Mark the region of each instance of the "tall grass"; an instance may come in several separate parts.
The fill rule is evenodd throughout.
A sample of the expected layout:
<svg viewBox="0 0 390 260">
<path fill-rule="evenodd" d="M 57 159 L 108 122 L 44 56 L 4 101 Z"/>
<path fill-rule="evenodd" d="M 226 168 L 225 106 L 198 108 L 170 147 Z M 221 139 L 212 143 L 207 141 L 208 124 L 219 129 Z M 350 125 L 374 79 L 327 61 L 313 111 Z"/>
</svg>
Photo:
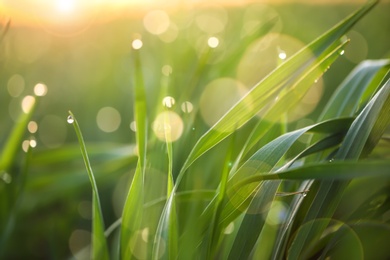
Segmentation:
<svg viewBox="0 0 390 260">
<path fill-rule="evenodd" d="M 163 107 L 148 103 L 146 74 L 143 67 L 142 48 L 133 48 L 132 55 L 134 97 L 135 145 L 109 149 L 96 147 L 89 148 L 82 136 L 83 125 L 77 121 L 77 114 L 69 113 L 68 123 L 73 124 L 92 189 L 92 233 L 91 252 L 79 256 L 94 259 L 354 259 L 385 259 L 390 257 L 385 243 L 390 237 L 390 226 L 388 214 L 388 182 L 390 175 L 389 144 L 386 132 L 390 123 L 390 59 L 362 61 L 342 82 L 322 110 L 321 114 L 315 123 L 293 129 L 287 121 L 288 113 L 305 95 L 343 52 L 349 41 L 344 35 L 376 5 L 377 1 L 370 1 L 282 63 L 277 68 L 256 84 L 212 126 L 205 130 L 196 102 L 199 98 L 195 88 L 201 79 L 208 57 L 213 54 L 211 48 L 203 53 L 188 92 L 183 93 L 178 103 L 184 102 L 193 96 L 195 110 L 190 114 L 183 113 L 185 124 L 181 138 L 174 140 L 174 105 L 167 104 Z M 106 211 L 100 202 L 102 198 L 89 156 L 104 157 L 109 167 L 99 170 L 103 172 L 136 166 L 127 189 L 121 218 L 107 227 L 104 221 Z M 4 147 L 0 159 L 0 175 L 12 170 L 16 149 L 23 140 L 23 132 L 33 112 L 32 108 L 27 114 L 23 114 Z M 1 206 L 2 226 L 1 245 L 5 245 L 17 203 L 8 201 Z M 42 164 L 50 162 L 50 156 L 70 159 L 80 155 L 72 151 L 60 150 L 36 158 Z M 24 182 L 27 166 L 18 172 L 21 181 L 0 188 L 1 193 L 16 192 Z M 161 87 L 160 97 L 169 96 L 169 88 Z M 267 23 L 258 34 L 266 35 L 271 26 Z M 72 178 L 77 179 L 80 173 L 68 171 Z M 157 115 L 163 115 L 161 121 L 152 123 Z M 30 156 L 28 152 L 25 160 L 28 166 Z M 158 138 L 154 135 L 156 131 L 162 133 Z M 156 175 L 154 168 L 164 173 Z M 378 239 L 379 243 L 372 243 L 373 239 Z M 60 189 L 70 187 L 52 187 Z"/>
</svg>

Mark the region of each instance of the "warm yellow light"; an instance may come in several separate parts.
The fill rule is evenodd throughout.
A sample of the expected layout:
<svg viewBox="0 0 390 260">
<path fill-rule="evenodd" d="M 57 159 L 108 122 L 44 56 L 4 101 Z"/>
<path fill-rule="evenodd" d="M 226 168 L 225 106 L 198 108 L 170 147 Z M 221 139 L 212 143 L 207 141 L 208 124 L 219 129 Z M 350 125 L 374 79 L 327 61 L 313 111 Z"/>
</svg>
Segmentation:
<svg viewBox="0 0 390 260">
<path fill-rule="evenodd" d="M 68 13 L 73 11 L 75 7 L 75 3 L 74 0 L 57 0 L 56 4 L 57 10 L 63 13 Z"/>
</svg>

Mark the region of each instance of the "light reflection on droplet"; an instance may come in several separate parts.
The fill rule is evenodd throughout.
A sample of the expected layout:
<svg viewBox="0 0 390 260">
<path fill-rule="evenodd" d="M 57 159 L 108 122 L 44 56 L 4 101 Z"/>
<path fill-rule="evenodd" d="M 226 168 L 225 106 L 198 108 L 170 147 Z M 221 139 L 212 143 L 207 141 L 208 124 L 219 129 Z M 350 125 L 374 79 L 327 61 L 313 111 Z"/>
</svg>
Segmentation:
<svg viewBox="0 0 390 260">
<path fill-rule="evenodd" d="M 225 228 L 224 233 L 224 234 L 228 235 L 229 234 L 233 233 L 233 232 L 235 228 L 234 222 L 232 222 Z"/>
<path fill-rule="evenodd" d="M 168 76 L 171 74 L 172 74 L 172 70 L 173 70 L 171 66 L 169 65 L 165 65 L 161 68 L 163 69 L 161 70 L 163 75 Z"/>
<path fill-rule="evenodd" d="M 35 85 L 34 90 L 34 94 L 37 96 L 45 96 L 47 93 L 47 87 L 46 85 L 42 83 L 39 83 Z"/>
<path fill-rule="evenodd" d="M 339 53 L 340 55 L 344 55 L 345 51 L 343 50 L 342 49 Z"/>
<path fill-rule="evenodd" d="M 281 60 L 285 60 L 287 56 L 287 55 L 284 51 L 280 51 L 278 55 L 278 56 Z"/>
<path fill-rule="evenodd" d="M 24 97 L 22 101 L 22 104 L 21 104 L 23 112 L 25 113 L 29 113 L 32 107 L 34 106 L 35 102 L 35 97 L 29 95 L 29 96 Z"/>
<path fill-rule="evenodd" d="M 132 41 L 132 48 L 136 50 L 140 49 L 141 47 L 142 49 L 143 43 L 141 39 L 136 39 Z"/>
<path fill-rule="evenodd" d="M 72 124 L 74 123 L 74 119 L 72 115 L 69 115 L 67 118 L 67 123 Z"/>
<path fill-rule="evenodd" d="M 179 139 L 181 136 L 183 132 L 184 124 L 183 126 L 183 121 L 180 116 L 176 113 L 172 111 L 164 111 L 157 116 L 153 123 L 152 127 L 155 134 L 157 138 L 163 141 L 173 142 Z"/>
<path fill-rule="evenodd" d="M 10 184 L 12 181 L 12 177 L 9 173 L 5 172 L 4 171 L 1 175 L 1 177 L 0 177 L 6 184 Z"/>
<path fill-rule="evenodd" d="M 36 133 L 38 129 L 38 124 L 34 121 L 30 121 L 27 126 L 28 131 L 31 133 Z"/>
<path fill-rule="evenodd" d="M 193 104 L 191 102 L 187 101 L 186 101 L 182 103 L 181 108 L 184 113 L 191 113 L 193 109 Z"/>
<path fill-rule="evenodd" d="M 162 103 L 164 107 L 171 108 L 173 107 L 175 103 L 175 99 L 174 98 L 170 96 L 167 96 L 163 98 Z"/>
<path fill-rule="evenodd" d="M 121 116 L 120 114 L 115 108 L 111 107 L 102 107 L 98 112 L 96 117 L 96 121 L 99 128 L 101 130 L 108 133 L 116 131 L 119 127 L 121 123 Z"/>
<path fill-rule="evenodd" d="M 23 91 L 25 87 L 25 83 L 24 79 L 21 75 L 17 74 L 13 74 L 15 75 L 11 76 L 7 83 L 7 86 L 8 92 L 12 97 L 16 97 L 20 96 Z"/>
<path fill-rule="evenodd" d="M 150 33 L 155 35 L 159 35 L 165 32 L 166 32 L 169 27 L 170 23 L 170 19 L 168 15 L 165 11 L 159 10 L 154 10 L 149 12 L 144 16 L 143 23 L 144 25 L 146 30 Z"/>
<path fill-rule="evenodd" d="M 219 43 L 219 39 L 215 37 L 210 37 L 208 40 L 208 45 L 210 48 L 214 48 L 218 47 Z"/>
</svg>

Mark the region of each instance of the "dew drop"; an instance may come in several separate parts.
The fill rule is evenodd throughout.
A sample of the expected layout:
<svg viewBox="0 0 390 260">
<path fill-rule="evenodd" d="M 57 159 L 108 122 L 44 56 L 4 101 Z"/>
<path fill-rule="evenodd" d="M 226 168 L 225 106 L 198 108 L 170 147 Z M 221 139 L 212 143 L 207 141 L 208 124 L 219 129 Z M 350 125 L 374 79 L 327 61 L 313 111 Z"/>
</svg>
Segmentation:
<svg viewBox="0 0 390 260">
<path fill-rule="evenodd" d="M 329 160 L 329 163 L 332 163 L 334 160 L 334 158 L 333 158 Z"/>
<path fill-rule="evenodd" d="M 69 124 L 73 124 L 74 123 L 74 119 L 72 115 L 70 115 L 67 117 L 67 121 Z"/>
<path fill-rule="evenodd" d="M 339 53 L 341 55 L 342 55 L 346 52 L 344 50 L 340 50 Z"/>
<path fill-rule="evenodd" d="M 278 56 L 281 60 L 285 60 L 287 58 L 287 54 L 283 51 L 279 52 Z"/>
<path fill-rule="evenodd" d="M 307 195 L 306 191 L 305 193 L 304 191 L 301 195 L 303 196 L 301 197 L 306 197 Z"/>
</svg>

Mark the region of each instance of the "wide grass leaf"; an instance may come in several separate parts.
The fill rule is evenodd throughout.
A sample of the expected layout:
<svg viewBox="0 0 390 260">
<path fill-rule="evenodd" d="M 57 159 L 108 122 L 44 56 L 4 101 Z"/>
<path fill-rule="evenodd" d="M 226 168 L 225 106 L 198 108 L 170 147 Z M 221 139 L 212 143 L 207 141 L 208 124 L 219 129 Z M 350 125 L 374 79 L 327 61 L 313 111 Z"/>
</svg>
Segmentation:
<svg viewBox="0 0 390 260">
<path fill-rule="evenodd" d="M 342 36 L 378 2 L 376 1 L 371 1 L 364 6 L 307 46 L 293 56 L 272 72 L 255 86 L 238 102 L 207 132 L 203 135 L 195 145 L 182 168 L 181 174 L 200 156 L 231 134 L 232 132 L 246 123 L 271 101 L 276 98 L 282 90 L 289 87 L 302 73 L 314 63 L 316 59 L 314 56 L 320 56 L 327 52 L 329 53 L 337 47 Z M 181 176 L 178 176 L 179 181 Z"/>
</svg>

